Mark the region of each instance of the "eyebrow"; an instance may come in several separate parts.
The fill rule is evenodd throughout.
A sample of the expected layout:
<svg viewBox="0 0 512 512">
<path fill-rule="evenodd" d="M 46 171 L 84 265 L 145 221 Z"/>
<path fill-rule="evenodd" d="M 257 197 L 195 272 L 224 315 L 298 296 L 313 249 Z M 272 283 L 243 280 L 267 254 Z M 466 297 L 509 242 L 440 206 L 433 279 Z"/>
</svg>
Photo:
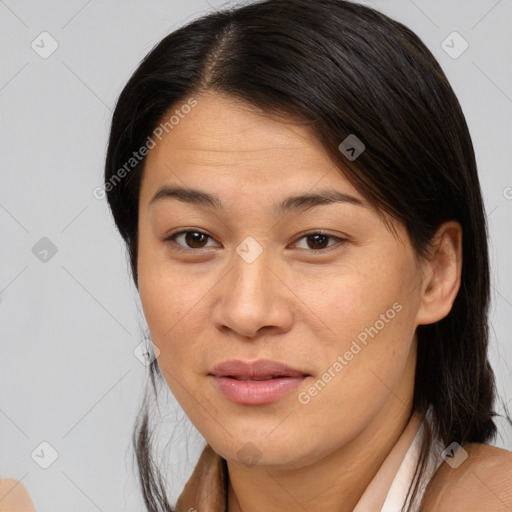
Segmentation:
<svg viewBox="0 0 512 512">
<path fill-rule="evenodd" d="M 321 205 L 337 203 L 347 203 L 365 207 L 367 206 L 363 200 L 334 189 L 326 189 L 315 193 L 307 193 L 288 197 L 273 206 L 273 214 L 277 216 L 293 211 L 300 212 Z M 195 189 L 176 186 L 162 186 L 152 197 L 149 204 L 150 206 L 158 201 L 175 199 L 182 202 L 199 206 L 214 210 L 223 210 L 224 206 L 220 198 L 215 195 Z"/>
</svg>

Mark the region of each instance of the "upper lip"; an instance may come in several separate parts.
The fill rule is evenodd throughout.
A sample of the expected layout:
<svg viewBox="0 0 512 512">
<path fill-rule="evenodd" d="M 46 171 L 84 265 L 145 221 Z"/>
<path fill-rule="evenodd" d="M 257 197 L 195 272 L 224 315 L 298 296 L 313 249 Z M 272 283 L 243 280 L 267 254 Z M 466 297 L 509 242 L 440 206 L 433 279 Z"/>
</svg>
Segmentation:
<svg viewBox="0 0 512 512">
<path fill-rule="evenodd" d="M 290 367 L 282 363 L 270 360 L 261 359 L 254 361 L 231 360 L 220 363 L 212 370 L 211 375 L 217 376 L 247 378 L 270 377 L 301 377 L 309 374 Z"/>
</svg>

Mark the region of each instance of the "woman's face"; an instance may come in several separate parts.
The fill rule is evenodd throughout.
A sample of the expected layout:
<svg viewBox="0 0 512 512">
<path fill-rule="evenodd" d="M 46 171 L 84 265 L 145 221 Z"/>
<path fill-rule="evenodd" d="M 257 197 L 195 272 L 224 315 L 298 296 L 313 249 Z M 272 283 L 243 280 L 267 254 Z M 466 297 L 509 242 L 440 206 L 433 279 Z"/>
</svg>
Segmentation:
<svg viewBox="0 0 512 512">
<path fill-rule="evenodd" d="M 395 224 L 401 242 L 386 227 L 378 215 L 339 171 L 304 126 L 283 123 L 258 114 L 227 97 L 205 92 L 166 134 L 148 153 L 141 188 L 139 208 L 138 277 L 141 300 L 153 342 L 161 352 L 157 360 L 166 382 L 191 421 L 217 453 L 234 463 L 247 461 L 264 466 L 301 467 L 344 447 L 378 420 L 381 429 L 412 402 L 415 358 L 415 329 L 419 322 L 421 273 L 403 226 Z M 251 364 L 262 359 L 288 365 L 296 374 L 262 365 L 260 374 L 248 374 L 245 381 L 228 377 L 238 369 L 214 370 L 222 362 L 237 360 Z M 151 200 L 162 187 L 181 189 L 181 193 L 163 193 Z M 325 195 L 329 200 L 290 197 Z M 257 381 L 255 375 L 273 377 L 265 382 Z"/>
</svg>

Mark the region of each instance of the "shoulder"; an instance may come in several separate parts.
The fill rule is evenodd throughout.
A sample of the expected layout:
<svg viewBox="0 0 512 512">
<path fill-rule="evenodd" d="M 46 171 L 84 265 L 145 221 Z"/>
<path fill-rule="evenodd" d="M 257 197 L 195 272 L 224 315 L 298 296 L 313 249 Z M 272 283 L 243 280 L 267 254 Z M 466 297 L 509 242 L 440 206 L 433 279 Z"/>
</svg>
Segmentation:
<svg viewBox="0 0 512 512">
<path fill-rule="evenodd" d="M 34 509 L 32 501 L 28 492 L 24 485 L 18 480 L 11 478 L 0 478 L 0 512 L 4 511 L 23 512 L 34 512 Z"/>
<path fill-rule="evenodd" d="M 423 503 L 422 512 L 451 512 L 481 510 L 488 512 L 504 512 L 512 510 L 512 452 L 485 444 L 471 443 L 464 446 L 468 457 L 459 465 L 453 463 L 453 467 L 445 462 L 441 464 L 428 485 Z"/>
</svg>

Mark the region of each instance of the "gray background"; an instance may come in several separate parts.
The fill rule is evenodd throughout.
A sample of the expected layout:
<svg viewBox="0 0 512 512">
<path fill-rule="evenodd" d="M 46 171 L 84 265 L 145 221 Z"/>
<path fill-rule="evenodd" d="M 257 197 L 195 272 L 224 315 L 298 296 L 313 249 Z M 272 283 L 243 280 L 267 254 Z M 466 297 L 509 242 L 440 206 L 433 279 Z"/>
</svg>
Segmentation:
<svg viewBox="0 0 512 512">
<path fill-rule="evenodd" d="M 0 396 L 0 476 L 20 479 L 31 494 L 38 512 L 54 512 L 58 510 L 128 512 L 142 509 L 130 447 L 130 436 L 146 380 L 146 368 L 133 353 L 144 337 L 145 324 L 137 294 L 129 276 L 126 254 L 105 202 L 94 197 L 91 191 L 101 183 L 111 109 L 120 91 L 144 55 L 168 32 L 209 9 L 223 5 L 221 1 L 192 0 L 56 1 L 0 0 L 0 107 L 1 111 L 0 266 L 1 377 Z M 461 102 L 474 142 L 490 228 L 492 274 L 491 357 L 504 401 L 512 401 L 510 317 L 512 313 L 512 252 L 510 221 L 512 213 L 512 69 L 511 42 L 512 0 L 378 0 L 365 2 L 413 29 L 437 57 Z M 162 429 L 175 435 L 171 443 L 161 447 L 173 456 L 168 460 L 173 500 L 188 476 L 202 447 L 202 439 L 170 398 L 163 413 Z M 441 43 L 455 30 L 468 42 L 469 48 L 456 59 L 447 53 Z M 39 52 L 51 49 L 51 41 L 40 33 L 47 31 L 59 46 L 48 58 L 43 58 L 30 46 L 34 40 Z M 501 423 L 503 433 L 495 444 L 512 449 L 511 432 Z M 56 255 L 37 253 L 46 236 L 57 249 Z M 47 470 L 38 464 L 51 461 L 51 449 L 39 443 L 48 442 L 59 456 Z M 461 40 L 447 39 L 452 53 L 461 50 Z"/>
</svg>

